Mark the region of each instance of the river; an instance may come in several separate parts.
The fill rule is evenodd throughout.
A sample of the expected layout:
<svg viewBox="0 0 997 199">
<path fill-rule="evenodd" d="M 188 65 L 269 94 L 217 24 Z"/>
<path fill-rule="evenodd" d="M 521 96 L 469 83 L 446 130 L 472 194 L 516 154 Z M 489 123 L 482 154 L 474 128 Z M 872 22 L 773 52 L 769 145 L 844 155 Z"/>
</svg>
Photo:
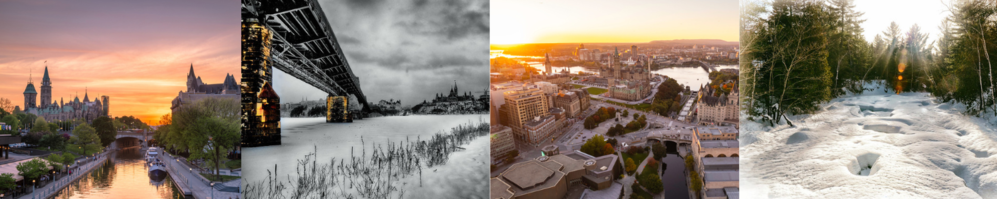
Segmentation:
<svg viewBox="0 0 997 199">
<path fill-rule="evenodd" d="M 426 141 L 436 134 L 450 133 L 452 128 L 460 125 L 477 124 L 483 121 L 487 122 L 487 115 L 417 115 L 367 118 L 349 123 L 325 123 L 325 118 L 282 118 L 282 145 L 243 148 L 244 157 L 243 162 L 245 186 L 265 181 L 269 173 L 274 172 L 276 166 L 276 176 L 286 184 L 288 178 L 293 179 L 299 175 L 296 169 L 300 160 L 310 153 L 318 151 L 316 156 L 318 164 L 327 164 L 335 157 L 337 167 L 342 159 L 348 164 L 352 156 L 361 157 L 361 153 L 365 153 L 364 157 L 370 157 L 375 144 L 384 149 L 389 142 L 397 144 L 406 140 L 414 142 L 417 140 Z M 480 136 L 463 145 L 463 149 L 450 154 L 445 164 L 427 167 L 425 161 L 422 162 L 421 175 L 399 176 L 391 181 L 400 191 L 392 192 L 391 198 L 397 198 L 397 194 L 404 192 L 404 198 L 488 198 L 489 149 L 487 136 Z"/>
<path fill-rule="evenodd" d="M 665 76 L 676 79 L 678 83 L 685 86 L 689 86 L 691 90 L 698 91 L 700 85 L 704 85 L 709 83 L 708 72 L 697 66 L 698 67 L 676 67 L 662 68 L 657 70 L 653 70 L 652 73 Z M 567 69 L 576 75 L 578 71 L 582 71 L 586 73 L 591 73 L 598 74 L 598 70 L 591 68 L 587 68 L 579 66 L 573 66 L 569 67 L 552 67 L 552 70 L 556 71 L 560 71 L 563 69 Z M 531 67 L 541 70 L 545 70 L 541 62 L 525 62 Z M 714 70 L 729 69 L 738 69 L 738 65 L 717 65 Z"/>
<path fill-rule="evenodd" d="M 162 179 L 151 179 L 145 166 L 144 153 L 137 147 L 132 146 L 111 154 L 114 154 L 110 159 L 87 175 L 82 177 L 75 183 L 60 191 L 54 198 L 61 199 L 94 198 L 185 198 L 173 183 L 169 175 Z"/>
</svg>

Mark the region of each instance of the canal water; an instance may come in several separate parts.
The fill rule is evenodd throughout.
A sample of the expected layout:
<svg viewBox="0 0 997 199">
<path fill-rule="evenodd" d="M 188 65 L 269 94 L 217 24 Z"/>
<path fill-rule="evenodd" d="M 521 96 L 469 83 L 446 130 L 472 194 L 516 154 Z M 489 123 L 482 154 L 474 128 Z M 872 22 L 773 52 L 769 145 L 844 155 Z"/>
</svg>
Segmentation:
<svg viewBox="0 0 997 199">
<path fill-rule="evenodd" d="M 80 178 L 77 182 L 68 186 L 57 194 L 54 198 L 61 199 L 93 198 L 185 198 L 172 181 L 170 177 L 166 176 L 162 179 L 152 179 L 148 174 L 148 169 L 145 165 L 144 155 L 144 151 L 136 146 L 126 147 L 115 153 L 101 166 L 96 168 L 89 174 Z"/>
<path fill-rule="evenodd" d="M 689 197 L 688 186 L 685 179 L 687 177 L 685 173 L 686 170 L 684 160 L 679 154 L 670 151 L 664 159 L 663 157 L 662 167 L 664 174 L 661 175 L 664 188 L 665 198 L 672 199 L 684 199 Z"/>
</svg>

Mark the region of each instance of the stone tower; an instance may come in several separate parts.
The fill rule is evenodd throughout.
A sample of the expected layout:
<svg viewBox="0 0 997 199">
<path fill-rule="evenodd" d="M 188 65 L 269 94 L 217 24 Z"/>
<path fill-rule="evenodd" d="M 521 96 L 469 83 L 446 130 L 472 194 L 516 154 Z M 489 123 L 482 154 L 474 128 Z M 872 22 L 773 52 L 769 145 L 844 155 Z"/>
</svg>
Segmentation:
<svg viewBox="0 0 997 199">
<path fill-rule="evenodd" d="M 553 72 L 551 67 L 552 67 L 551 65 L 549 53 L 545 53 L 545 63 L 544 61 L 545 70 L 546 74 L 552 74 Z"/>
<path fill-rule="evenodd" d="M 29 80 L 25 90 L 23 93 L 24 95 L 24 106 L 23 111 L 27 111 L 31 109 L 36 108 L 37 91 L 36 91 L 32 81 L 29 76 Z"/>
<path fill-rule="evenodd" d="M 51 83 L 47 66 L 45 68 L 42 85 L 41 86 L 41 94 L 40 98 L 41 102 L 41 108 L 44 108 L 52 104 L 51 91 Z"/>
<path fill-rule="evenodd" d="M 614 51 L 611 64 L 614 71 L 613 73 L 613 77 L 618 78 L 620 77 L 621 64 L 620 61 L 620 55 L 618 51 L 618 47 L 614 47 Z"/>
<path fill-rule="evenodd" d="M 198 77 L 195 75 L 194 70 L 192 65 L 191 63 L 190 68 L 187 78 L 187 92 L 195 92 L 195 91 L 198 86 Z"/>
</svg>

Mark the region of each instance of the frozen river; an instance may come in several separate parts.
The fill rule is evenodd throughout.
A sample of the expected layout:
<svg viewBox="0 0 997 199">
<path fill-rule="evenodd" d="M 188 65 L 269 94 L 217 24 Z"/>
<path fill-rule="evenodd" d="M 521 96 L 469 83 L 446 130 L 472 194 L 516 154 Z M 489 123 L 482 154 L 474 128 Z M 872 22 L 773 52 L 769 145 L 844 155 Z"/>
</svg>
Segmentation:
<svg viewBox="0 0 997 199">
<path fill-rule="evenodd" d="M 355 156 L 361 156 L 362 147 L 366 149 L 366 155 L 370 156 L 374 144 L 383 146 L 390 142 L 397 143 L 406 140 L 415 141 L 419 139 L 424 141 L 437 134 L 451 132 L 451 128 L 461 125 L 476 124 L 487 120 L 486 115 L 419 115 L 369 118 L 348 123 L 325 123 L 325 118 L 282 118 L 282 144 L 277 146 L 253 147 L 243 149 L 243 157 L 252 157 L 243 159 L 244 179 L 251 183 L 263 181 L 267 176 L 267 169 L 272 173 L 276 164 L 279 179 L 286 181 L 288 175 L 295 178 L 298 160 L 317 150 L 318 163 L 328 163 L 332 158 L 343 159 L 348 163 L 351 156 L 351 148 Z M 488 136 L 481 136 L 462 146 L 465 149 L 451 153 L 446 164 L 428 167 L 423 163 L 421 180 L 419 175 L 403 176 L 397 180 L 392 180 L 393 185 L 404 191 L 405 198 L 488 198 L 489 146 Z"/>
<path fill-rule="evenodd" d="M 962 115 L 962 106 L 949 103 L 938 103 L 925 93 L 884 93 L 882 87 L 859 95 L 842 96 L 822 105 L 823 110 L 813 115 L 800 115 L 791 117 L 797 127 L 786 126 L 764 127 L 758 123 L 742 120 L 741 133 L 741 198 L 997 198 L 997 130 L 984 119 Z"/>
</svg>

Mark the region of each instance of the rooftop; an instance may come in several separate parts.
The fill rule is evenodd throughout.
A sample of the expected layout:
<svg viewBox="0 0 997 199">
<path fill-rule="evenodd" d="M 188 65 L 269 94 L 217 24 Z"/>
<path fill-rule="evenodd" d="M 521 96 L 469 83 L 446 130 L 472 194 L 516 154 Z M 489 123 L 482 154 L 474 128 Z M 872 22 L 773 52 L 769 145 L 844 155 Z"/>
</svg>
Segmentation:
<svg viewBox="0 0 997 199">
<path fill-rule="evenodd" d="M 527 127 L 535 128 L 542 124 L 546 121 L 550 119 L 552 119 L 555 117 L 552 115 L 548 115 L 546 116 L 542 116 L 537 119 L 530 120 L 525 123 L 524 126 Z"/>
<path fill-rule="evenodd" d="M 737 140 L 704 140 L 700 142 L 701 149 L 702 148 L 739 148 L 739 144 Z"/>
<path fill-rule="evenodd" d="M 708 183 L 711 182 L 735 181 L 739 181 L 739 171 L 733 170 L 727 170 L 723 171 L 705 171 L 704 177 L 704 181 Z"/>
<path fill-rule="evenodd" d="M 511 186 L 503 181 L 497 178 L 491 178 L 490 187 L 490 197 L 493 199 L 510 199 L 515 194 L 510 190 Z"/>
<path fill-rule="evenodd" d="M 737 157 L 711 157 L 707 158 L 706 157 L 702 158 L 703 165 L 739 165 L 739 158 Z"/>
<path fill-rule="evenodd" d="M 502 178 L 521 189 L 528 189 L 543 185 L 545 181 L 556 173 L 555 171 L 542 165 L 537 161 L 534 160 L 514 165 L 501 174 Z"/>
</svg>

